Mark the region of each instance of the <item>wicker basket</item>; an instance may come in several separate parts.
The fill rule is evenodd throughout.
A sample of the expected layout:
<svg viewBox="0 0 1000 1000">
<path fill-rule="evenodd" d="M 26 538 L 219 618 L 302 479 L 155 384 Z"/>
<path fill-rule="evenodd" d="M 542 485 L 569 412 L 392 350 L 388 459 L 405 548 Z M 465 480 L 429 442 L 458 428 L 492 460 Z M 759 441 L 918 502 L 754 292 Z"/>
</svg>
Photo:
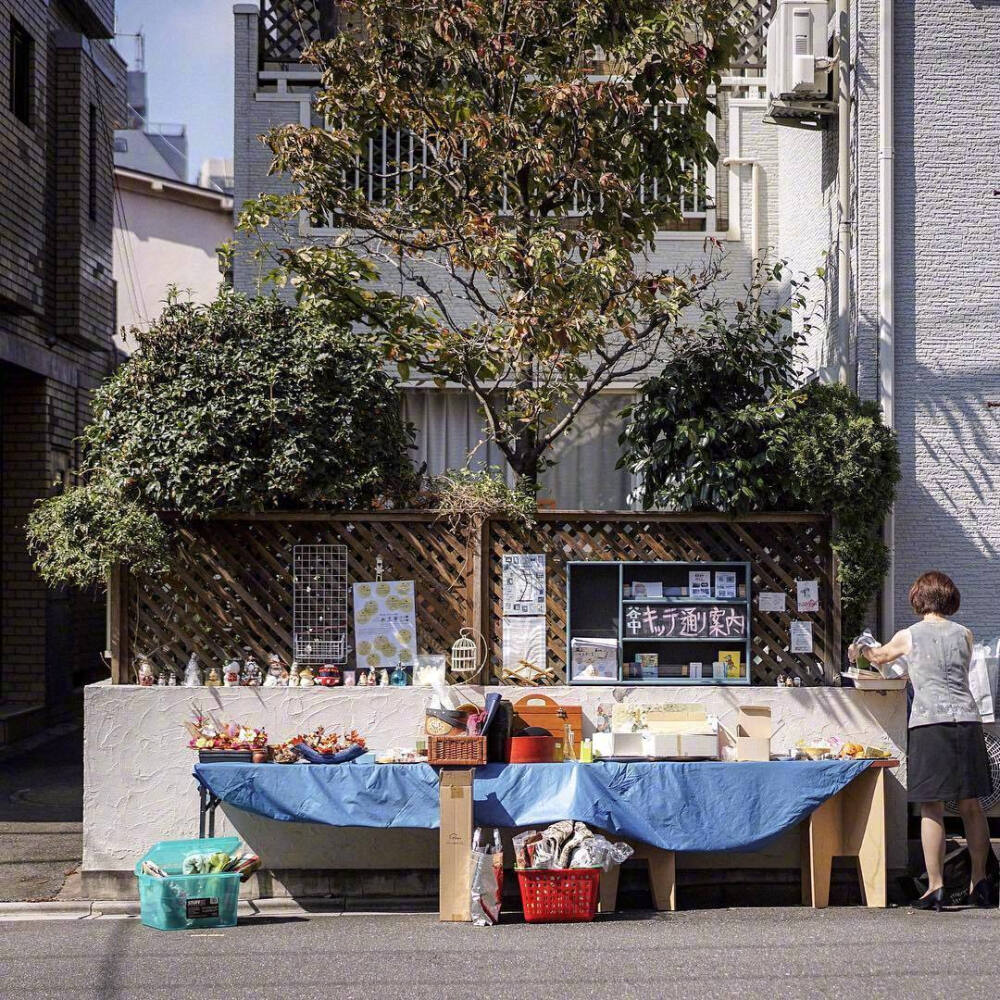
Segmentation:
<svg viewBox="0 0 1000 1000">
<path fill-rule="evenodd" d="M 567 869 L 517 870 L 525 921 L 533 923 L 558 922 L 588 922 L 594 920 L 598 905 L 601 869 Z"/>
<path fill-rule="evenodd" d="M 430 735 L 428 739 L 428 763 L 437 766 L 472 766 L 485 765 L 487 761 L 487 742 L 484 736 L 436 736 Z"/>
</svg>

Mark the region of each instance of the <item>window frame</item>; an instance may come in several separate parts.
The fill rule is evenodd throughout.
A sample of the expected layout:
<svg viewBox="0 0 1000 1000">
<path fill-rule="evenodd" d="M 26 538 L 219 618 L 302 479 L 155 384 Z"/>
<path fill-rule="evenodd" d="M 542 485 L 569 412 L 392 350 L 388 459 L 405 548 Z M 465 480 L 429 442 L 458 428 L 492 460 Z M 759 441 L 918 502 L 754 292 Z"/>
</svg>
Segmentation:
<svg viewBox="0 0 1000 1000">
<path fill-rule="evenodd" d="M 34 124 L 35 66 L 35 40 L 25 26 L 15 17 L 10 15 L 9 72 L 8 78 L 9 94 L 8 107 L 10 112 L 27 127 L 32 128 Z"/>
</svg>

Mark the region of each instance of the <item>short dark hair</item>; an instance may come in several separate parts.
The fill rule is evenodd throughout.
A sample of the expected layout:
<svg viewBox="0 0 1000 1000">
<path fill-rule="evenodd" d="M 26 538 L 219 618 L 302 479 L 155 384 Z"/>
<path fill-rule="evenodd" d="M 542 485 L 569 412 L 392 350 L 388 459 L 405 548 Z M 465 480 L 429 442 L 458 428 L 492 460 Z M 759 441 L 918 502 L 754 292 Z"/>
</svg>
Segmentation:
<svg viewBox="0 0 1000 1000">
<path fill-rule="evenodd" d="M 909 600 L 916 614 L 936 613 L 942 615 L 953 615 L 959 610 L 961 598 L 959 590 L 949 576 L 939 571 L 931 571 L 923 574 L 914 582 L 909 592 Z"/>
</svg>

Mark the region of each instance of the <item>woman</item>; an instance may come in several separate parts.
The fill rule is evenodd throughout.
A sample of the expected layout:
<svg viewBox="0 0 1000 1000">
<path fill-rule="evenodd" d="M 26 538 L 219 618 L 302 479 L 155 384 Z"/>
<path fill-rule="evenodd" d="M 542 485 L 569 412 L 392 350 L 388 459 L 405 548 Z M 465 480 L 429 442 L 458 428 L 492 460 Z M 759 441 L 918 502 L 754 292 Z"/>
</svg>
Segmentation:
<svg viewBox="0 0 1000 1000">
<path fill-rule="evenodd" d="M 990 844 L 988 824 L 978 798 L 991 794 L 991 776 L 979 711 L 969 686 L 968 676 L 973 644 L 971 631 L 948 618 L 960 609 L 960 593 L 949 576 L 935 571 L 921 575 L 909 590 L 909 602 L 922 620 L 898 632 L 883 646 L 862 648 L 852 645 L 848 654 L 853 663 L 861 652 L 870 663 L 880 666 L 905 657 L 914 694 L 909 723 L 908 756 L 908 799 L 921 805 L 921 839 L 929 882 L 928 892 L 914 904 L 915 908 L 941 911 L 944 902 L 943 867 L 945 852 L 944 801 L 957 801 L 972 862 L 970 901 L 981 908 L 991 905 L 991 888 L 985 873 Z"/>
</svg>

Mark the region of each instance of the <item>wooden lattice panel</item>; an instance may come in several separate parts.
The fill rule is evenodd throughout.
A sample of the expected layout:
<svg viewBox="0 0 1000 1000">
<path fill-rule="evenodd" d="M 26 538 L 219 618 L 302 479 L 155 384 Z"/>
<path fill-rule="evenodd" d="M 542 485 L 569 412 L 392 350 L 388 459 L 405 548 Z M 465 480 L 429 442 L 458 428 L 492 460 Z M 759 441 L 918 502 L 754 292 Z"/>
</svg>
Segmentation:
<svg viewBox="0 0 1000 1000">
<path fill-rule="evenodd" d="M 260 60 L 262 64 L 269 63 L 287 64 L 301 61 L 303 51 L 312 43 L 331 37 L 336 32 L 338 16 L 334 0 L 262 0 L 259 28 Z"/>
<path fill-rule="evenodd" d="M 562 684 L 566 676 L 567 616 L 566 593 L 566 562 L 584 560 L 661 561 L 750 561 L 752 588 L 752 683 L 773 685 L 785 669 L 808 685 L 833 680 L 839 667 L 839 594 L 835 585 L 828 519 L 804 515 L 783 515 L 736 519 L 672 515 L 613 515 L 561 514 L 542 513 L 532 530 L 496 521 L 490 525 L 486 563 L 488 567 L 488 615 L 494 671 L 500 666 L 498 640 L 502 626 L 502 583 L 500 563 L 503 552 L 540 552 L 547 556 L 547 662 Z M 821 614 L 795 614 L 795 580 L 819 579 Z M 811 656 L 789 652 L 788 623 L 794 618 L 813 622 L 814 652 Z M 761 591 L 780 591 L 789 595 L 787 614 L 759 613 L 755 596 Z"/>
<path fill-rule="evenodd" d="M 773 12 L 773 0 L 733 0 L 733 21 L 739 30 L 739 38 L 731 67 L 736 68 L 762 70 L 766 65 L 767 31 Z"/>
<path fill-rule="evenodd" d="M 218 519 L 180 528 L 170 573 L 158 578 L 141 577 L 130 580 L 125 611 L 128 617 L 128 642 L 132 659 L 145 654 L 156 668 L 183 663 L 194 650 L 205 665 L 220 666 L 231 658 L 244 658 L 250 651 L 261 664 L 271 652 L 290 660 L 293 596 L 292 563 L 294 545 L 345 544 L 349 579 L 353 582 L 375 579 L 377 557 L 382 556 L 384 578 L 415 580 L 418 643 L 420 652 L 439 652 L 449 649 L 462 627 L 471 623 L 470 595 L 467 588 L 472 560 L 464 539 L 459 538 L 444 524 L 427 515 L 407 514 L 398 518 L 367 515 L 363 518 L 262 516 L 252 519 Z M 353 650 L 353 612 L 348 623 L 349 644 Z"/>
</svg>

